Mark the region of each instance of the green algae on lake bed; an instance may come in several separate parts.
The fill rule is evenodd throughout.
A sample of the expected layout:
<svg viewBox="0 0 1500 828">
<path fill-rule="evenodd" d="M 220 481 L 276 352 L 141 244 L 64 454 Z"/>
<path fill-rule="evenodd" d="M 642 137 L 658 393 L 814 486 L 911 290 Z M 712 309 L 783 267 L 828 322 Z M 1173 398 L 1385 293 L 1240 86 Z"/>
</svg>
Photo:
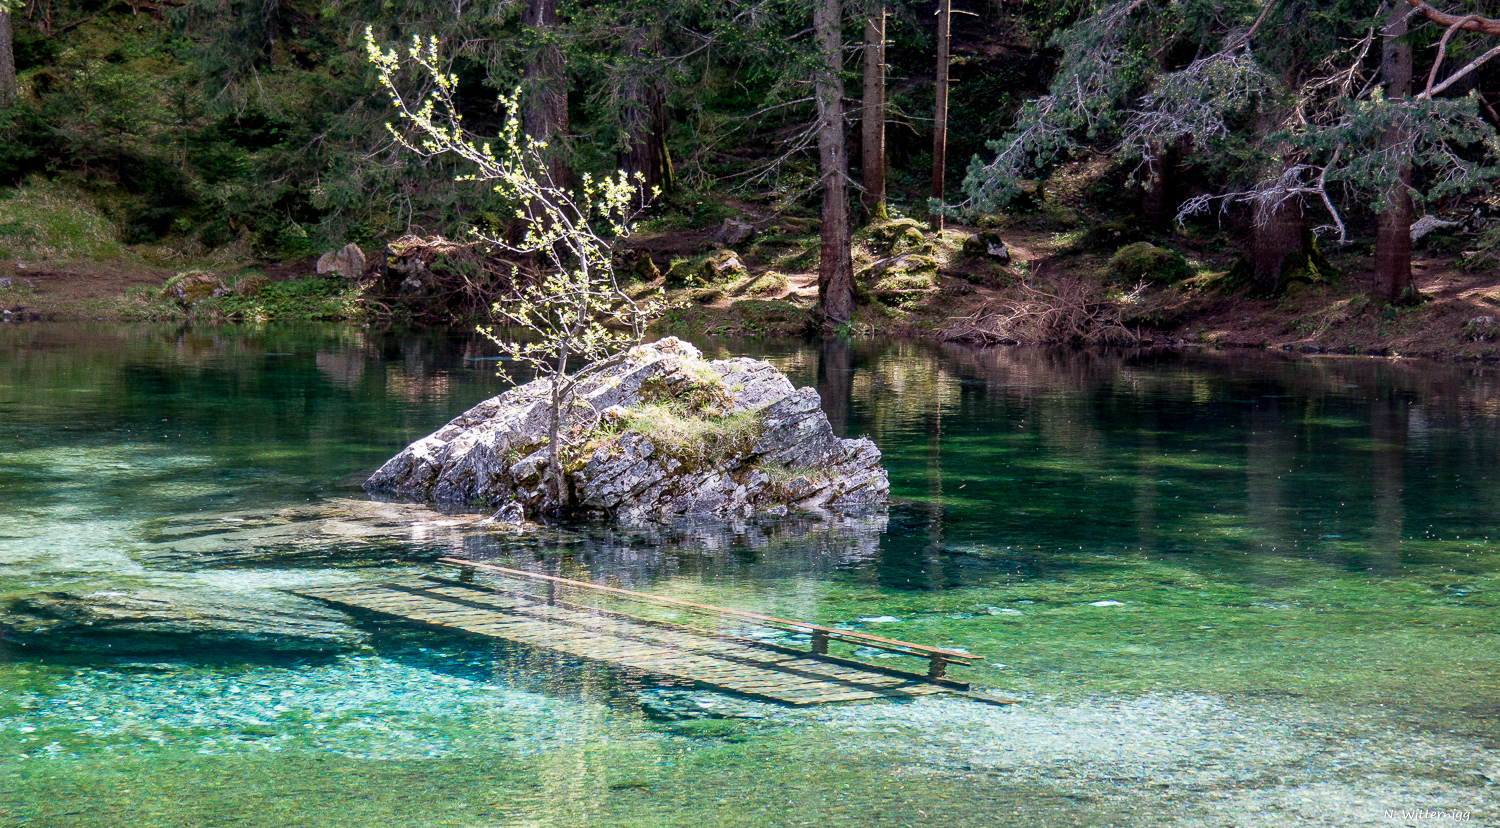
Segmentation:
<svg viewBox="0 0 1500 828">
<path fill-rule="evenodd" d="M 874 438 L 885 454 L 897 502 L 884 519 L 828 523 L 800 518 L 631 530 L 589 524 L 521 534 L 414 505 L 371 503 L 352 484 L 399 447 L 500 388 L 478 337 L 389 335 L 339 328 L 0 325 L 0 606 L 43 593 L 166 591 L 292 617 L 313 607 L 282 589 L 420 573 L 436 554 L 467 554 L 683 598 L 830 623 L 986 655 L 951 676 L 1023 696 L 1025 704 L 1003 710 L 953 698 L 766 712 L 765 718 L 659 721 L 650 714 L 653 682 L 570 659 L 353 615 L 347 645 L 271 651 L 157 629 L 158 635 L 10 630 L 0 642 L 0 825 L 1177 825 L 1392 824 L 1384 809 L 1426 809 L 1495 824 L 1500 768 L 1500 605 L 1496 585 L 1500 399 L 1492 367 L 1210 354 L 1090 354 L 1008 349 L 981 352 L 913 343 L 731 343 L 704 350 L 768 357 L 801 384 L 816 384 L 840 433 Z"/>
</svg>

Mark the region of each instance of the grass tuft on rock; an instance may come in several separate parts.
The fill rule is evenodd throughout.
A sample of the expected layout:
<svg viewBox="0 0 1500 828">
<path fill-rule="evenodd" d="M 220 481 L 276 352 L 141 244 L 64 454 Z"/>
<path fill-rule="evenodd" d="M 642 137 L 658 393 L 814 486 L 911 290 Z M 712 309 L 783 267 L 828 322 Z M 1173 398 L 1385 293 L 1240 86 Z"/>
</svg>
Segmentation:
<svg viewBox="0 0 1500 828">
<path fill-rule="evenodd" d="M 651 440 L 656 449 L 693 468 L 700 468 L 716 464 L 727 458 L 743 456 L 751 450 L 763 432 L 763 421 L 756 412 L 743 412 L 705 416 L 684 412 L 682 407 L 671 403 L 649 403 L 627 410 L 615 423 L 618 433 L 635 432 Z"/>
<path fill-rule="evenodd" d="M 762 462 L 755 467 L 768 477 L 767 486 L 778 501 L 790 503 L 804 498 L 811 492 L 821 487 L 830 480 L 826 472 L 816 469 L 789 467 L 774 463 Z"/>
<path fill-rule="evenodd" d="M 648 438 L 658 451 L 693 468 L 707 467 L 749 453 L 764 431 L 761 416 L 754 412 L 730 412 L 734 395 L 706 361 L 686 361 L 679 372 L 649 378 L 640 385 L 640 404 L 624 409 L 624 413 L 601 425 L 578 451 L 574 462 L 580 462 L 599 448 L 614 444 L 625 434 L 634 432 Z"/>
</svg>

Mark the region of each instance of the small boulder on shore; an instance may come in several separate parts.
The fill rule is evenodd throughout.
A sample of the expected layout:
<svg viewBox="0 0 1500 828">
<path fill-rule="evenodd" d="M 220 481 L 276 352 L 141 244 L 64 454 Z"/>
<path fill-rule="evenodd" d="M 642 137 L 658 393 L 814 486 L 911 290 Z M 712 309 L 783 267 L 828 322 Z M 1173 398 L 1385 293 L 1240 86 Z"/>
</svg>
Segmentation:
<svg viewBox="0 0 1500 828">
<path fill-rule="evenodd" d="M 351 243 L 338 250 L 325 253 L 316 262 L 315 270 L 320 275 L 336 274 L 347 280 L 353 281 L 363 275 L 366 268 L 366 257 L 358 246 Z"/>
<path fill-rule="evenodd" d="M 736 252 L 729 250 L 720 250 L 711 255 L 705 262 L 702 277 L 702 281 L 707 284 L 713 284 L 740 280 L 748 277 L 749 271 Z"/>
<path fill-rule="evenodd" d="M 230 289 L 221 278 L 203 271 L 187 271 L 169 278 L 163 286 L 163 296 L 184 306 L 190 306 L 207 299 L 216 299 L 228 294 Z"/>
<path fill-rule="evenodd" d="M 481 403 L 387 461 L 364 485 L 369 492 L 515 513 L 513 502 L 529 517 L 564 509 L 637 523 L 680 515 L 745 515 L 786 509 L 861 513 L 884 504 L 890 484 L 878 449 L 869 439 L 842 439 L 834 435 L 815 388 L 798 389 L 770 363 L 746 358 L 707 361 L 693 345 L 671 337 L 631 349 L 617 365 L 597 371 L 581 382 L 559 428 L 569 438 L 561 453 L 568 503 L 559 505 L 547 476 L 550 380 L 540 378 Z"/>
</svg>

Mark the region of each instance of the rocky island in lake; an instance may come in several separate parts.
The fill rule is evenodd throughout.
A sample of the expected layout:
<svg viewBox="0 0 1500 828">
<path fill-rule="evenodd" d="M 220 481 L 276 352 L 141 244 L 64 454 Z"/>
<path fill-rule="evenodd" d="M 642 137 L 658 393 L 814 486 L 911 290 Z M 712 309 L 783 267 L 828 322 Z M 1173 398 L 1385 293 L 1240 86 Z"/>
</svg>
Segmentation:
<svg viewBox="0 0 1500 828">
<path fill-rule="evenodd" d="M 879 449 L 868 439 L 840 439 L 833 431 L 814 388 L 797 388 L 770 363 L 747 358 L 708 361 L 692 344 L 670 337 L 631 349 L 617 365 L 589 373 L 562 411 L 565 510 L 605 515 L 632 523 L 682 515 L 735 515 L 792 510 L 865 511 L 885 503 L 889 485 Z M 510 521 L 559 510 L 554 488 L 547 479 L 551 380 L 537 379 L 481 403 L 387 461 L 364 485 L 370 492 L 491 510 Z"/>
</svg>

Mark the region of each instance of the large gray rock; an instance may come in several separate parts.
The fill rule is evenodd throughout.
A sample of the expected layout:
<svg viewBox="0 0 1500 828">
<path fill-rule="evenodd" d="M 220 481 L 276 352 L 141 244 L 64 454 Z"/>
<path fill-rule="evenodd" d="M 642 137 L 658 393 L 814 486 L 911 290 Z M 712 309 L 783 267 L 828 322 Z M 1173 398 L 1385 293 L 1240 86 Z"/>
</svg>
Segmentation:
<svg viewBox="0 0 1500 828">
<path fill-rule="evenodd" d="M 351 281 L 358 279 L 366 270 L 366 258 L 358 246 L 351 243 L 339 250 L 325 253 L 318 259 L 315 268 L 319 275 L 335 274 Z"/>
<path fill-rule="evenodd" d="M 877 447 L 867 439 L 839 439 L 833 432 L 813 388 L 797 389 L 769 363 L 745 358 L 705 361 L 694 346 L 671 337 L 632 349 L 621 362 L 582 381 L 560 429 L 571 437 L 563 454 L 571 507 L 635 523 L 678 515 L 741 515 L 786 509 L 845 512 L 865 511 L 884 503 L 890 485 Z M 548 482 L 546 441 L 550 426 L 549 381 L 537 380 L 486 400 L 392 458 L 364 484 L 367 491 L 490 510 L 518 502 L 527 516 L 551 512 L 558 506 Z M 679 411 L 694 410 L 712 428 L 726 427 L 717 453 L 707 458 L 673 443 L 673 436 L 630 427 L 634 414 L 647 404 L 666 404 Z"/>
</svg>

